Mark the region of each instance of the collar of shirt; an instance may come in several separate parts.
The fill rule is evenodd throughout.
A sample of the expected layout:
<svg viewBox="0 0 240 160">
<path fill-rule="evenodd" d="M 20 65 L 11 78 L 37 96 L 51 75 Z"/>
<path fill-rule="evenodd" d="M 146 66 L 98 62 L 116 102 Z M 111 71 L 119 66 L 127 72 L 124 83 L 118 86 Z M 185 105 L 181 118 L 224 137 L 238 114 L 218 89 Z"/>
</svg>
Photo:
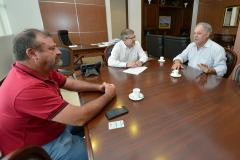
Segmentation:
<svg viewBox="0 0 240 160">
<path fill-rule="evenodd" d="M 50 79 L 45 77 L 38 73 L 26 66 L 25 66 L 22 64 L 18 62 L 17 61 L 14 65 L 13 63 L 13 67 L 26 73 L 32 76 L 33 77 L 34 77 L 43 81 L 50 80 Z"/>
<path fill-rule="evenodd" d="M 203 45 L 204 46 L 199 49 L 204 48 L 209 48 L 211 45 L 211 40 L 209 38 L 208 41 Z M 197 47 L 196 43 L 194 41 L 194 46 Z"/>
<path fill-rule="evenodd" d="M 125 48 L 126 50 L 128 48 L 125 44 L 123 40 L 120 41 L 121 46 Z"/>
</svg>

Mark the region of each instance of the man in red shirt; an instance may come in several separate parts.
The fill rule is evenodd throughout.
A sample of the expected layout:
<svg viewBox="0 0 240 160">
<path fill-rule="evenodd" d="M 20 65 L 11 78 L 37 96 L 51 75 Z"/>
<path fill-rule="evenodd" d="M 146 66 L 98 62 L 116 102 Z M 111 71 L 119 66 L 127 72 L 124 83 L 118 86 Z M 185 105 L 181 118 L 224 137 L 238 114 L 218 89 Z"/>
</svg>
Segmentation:
<svg viewBox="0 0 240 160">
<path fill-rule="evenodd" d="M 96 115 L 115 95 L 115 85 L 106 83 L 98 84 L 92 84 L 82 81 L 66 78 L 55 70 L 60 64 L 60 57 L 61 53 L 54 42 L 49 33 L 35 29 L 29 29 L 22 32 L 15 37 L 13 48 L 14 54 L 16 61 L 0 88 L 0 149 L 4 155 L 10 153 L 18 148 L 30 145 L 40 145 L 49 153 L 52 159 L 87 159 L 86 148 L 83 138 L 78 135 L 73 134 L 71 127 L 65 125 L 78 126 L 82 126 Z M 79 107 L 70 104 L 63 100 L 60 93 L 59 88 L 80 92 L 85 91 L 99 91 L 103 93 L 100 97 Z"/>
</svg>

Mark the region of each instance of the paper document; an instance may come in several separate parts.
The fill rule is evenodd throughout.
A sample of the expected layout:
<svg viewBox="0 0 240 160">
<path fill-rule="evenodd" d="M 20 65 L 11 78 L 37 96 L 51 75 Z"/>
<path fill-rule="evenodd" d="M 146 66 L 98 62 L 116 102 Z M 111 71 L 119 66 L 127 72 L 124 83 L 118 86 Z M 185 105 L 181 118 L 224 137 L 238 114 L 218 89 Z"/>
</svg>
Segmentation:
<svg viewBox="0 0 240 160">
<path fill-rule="evenodd" d="M 125 73 L 127 73 L 137 75 L 144 71 L 144 70 L 148 68 L 146 67 L 137 67 L 133 68 L 130 68 L 123 71 Z"/>
<path fill-rule="evenodd" d="M 69 45 L 70 48 L 79 46 L 77 45 Z"/>
<path fill-rule="evenodd" d="M 118 121 L 109 122 L 108 124 L 109 130 L 120 128 L 123 128 L 124 126 L 124 121 L 122 120 L 120 120 Z"/>
</svg>

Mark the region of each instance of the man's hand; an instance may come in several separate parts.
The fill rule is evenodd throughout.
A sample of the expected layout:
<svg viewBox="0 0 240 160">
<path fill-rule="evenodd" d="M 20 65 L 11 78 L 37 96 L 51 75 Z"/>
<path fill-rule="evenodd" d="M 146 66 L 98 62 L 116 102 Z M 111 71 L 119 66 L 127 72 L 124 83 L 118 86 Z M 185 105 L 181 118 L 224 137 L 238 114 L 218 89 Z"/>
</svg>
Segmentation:
<svg viewBox="0 0 240 160">
<path fill-rule="evenodd" d="M 180 60 L 175 60 L 173 65 L 172 66 L 173 71 L 174 69 L 179 70 L 184 68 Z"/>
<path fill-rule="evenodd" d="M 209 74 L 215 74 L 216 72 L 214 68 L 207 67 L 209 66 L 205 64 L 198 64 L 198 66 L 204 73 Z"/>
<path fill-rule="evenodd" d="M 114 84 L 104 83 L 106 82 L 103 83 L 105 87 L 105 94 L 112 98 L 116 95 L 116 88 Z"/>
<path fill-rule="evenodd" d="M 105 92 L 105 88 L 106 82 L 104 82 L 100 85 L 99 86 L 99 91 L 101 92 Z"/>
<path fill-rule="evenodd" d="M 137 67 L 137 63 L 135 62 L 128 62 L 126 67 L 130 67 L 128 68 L 133 67 Z"/>
<path fill-rule="evenodd" d="M 142 62 L 138 60 L 137 62 L 136 60 L 136 65 L 139 67 L 143 65 L 143 62 Z"/>
</svg>

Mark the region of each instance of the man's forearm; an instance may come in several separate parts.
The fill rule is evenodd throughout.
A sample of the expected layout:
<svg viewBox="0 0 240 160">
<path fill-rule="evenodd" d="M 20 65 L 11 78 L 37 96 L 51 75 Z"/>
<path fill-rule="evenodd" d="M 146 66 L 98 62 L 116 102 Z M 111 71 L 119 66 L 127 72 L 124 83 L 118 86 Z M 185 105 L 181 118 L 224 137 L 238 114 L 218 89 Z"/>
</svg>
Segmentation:
<svg viewBox="0 0 240 160">
<path fill-rule="evenodd" d="M 79 80 L 69 79 L 69 77 L 66 81 L 66 82 L 63 88 L 68 90 L 80 92 L 87 91 L 96 91 L 100 90 L 100 84 L 95 84 Z"/>
</svg>

